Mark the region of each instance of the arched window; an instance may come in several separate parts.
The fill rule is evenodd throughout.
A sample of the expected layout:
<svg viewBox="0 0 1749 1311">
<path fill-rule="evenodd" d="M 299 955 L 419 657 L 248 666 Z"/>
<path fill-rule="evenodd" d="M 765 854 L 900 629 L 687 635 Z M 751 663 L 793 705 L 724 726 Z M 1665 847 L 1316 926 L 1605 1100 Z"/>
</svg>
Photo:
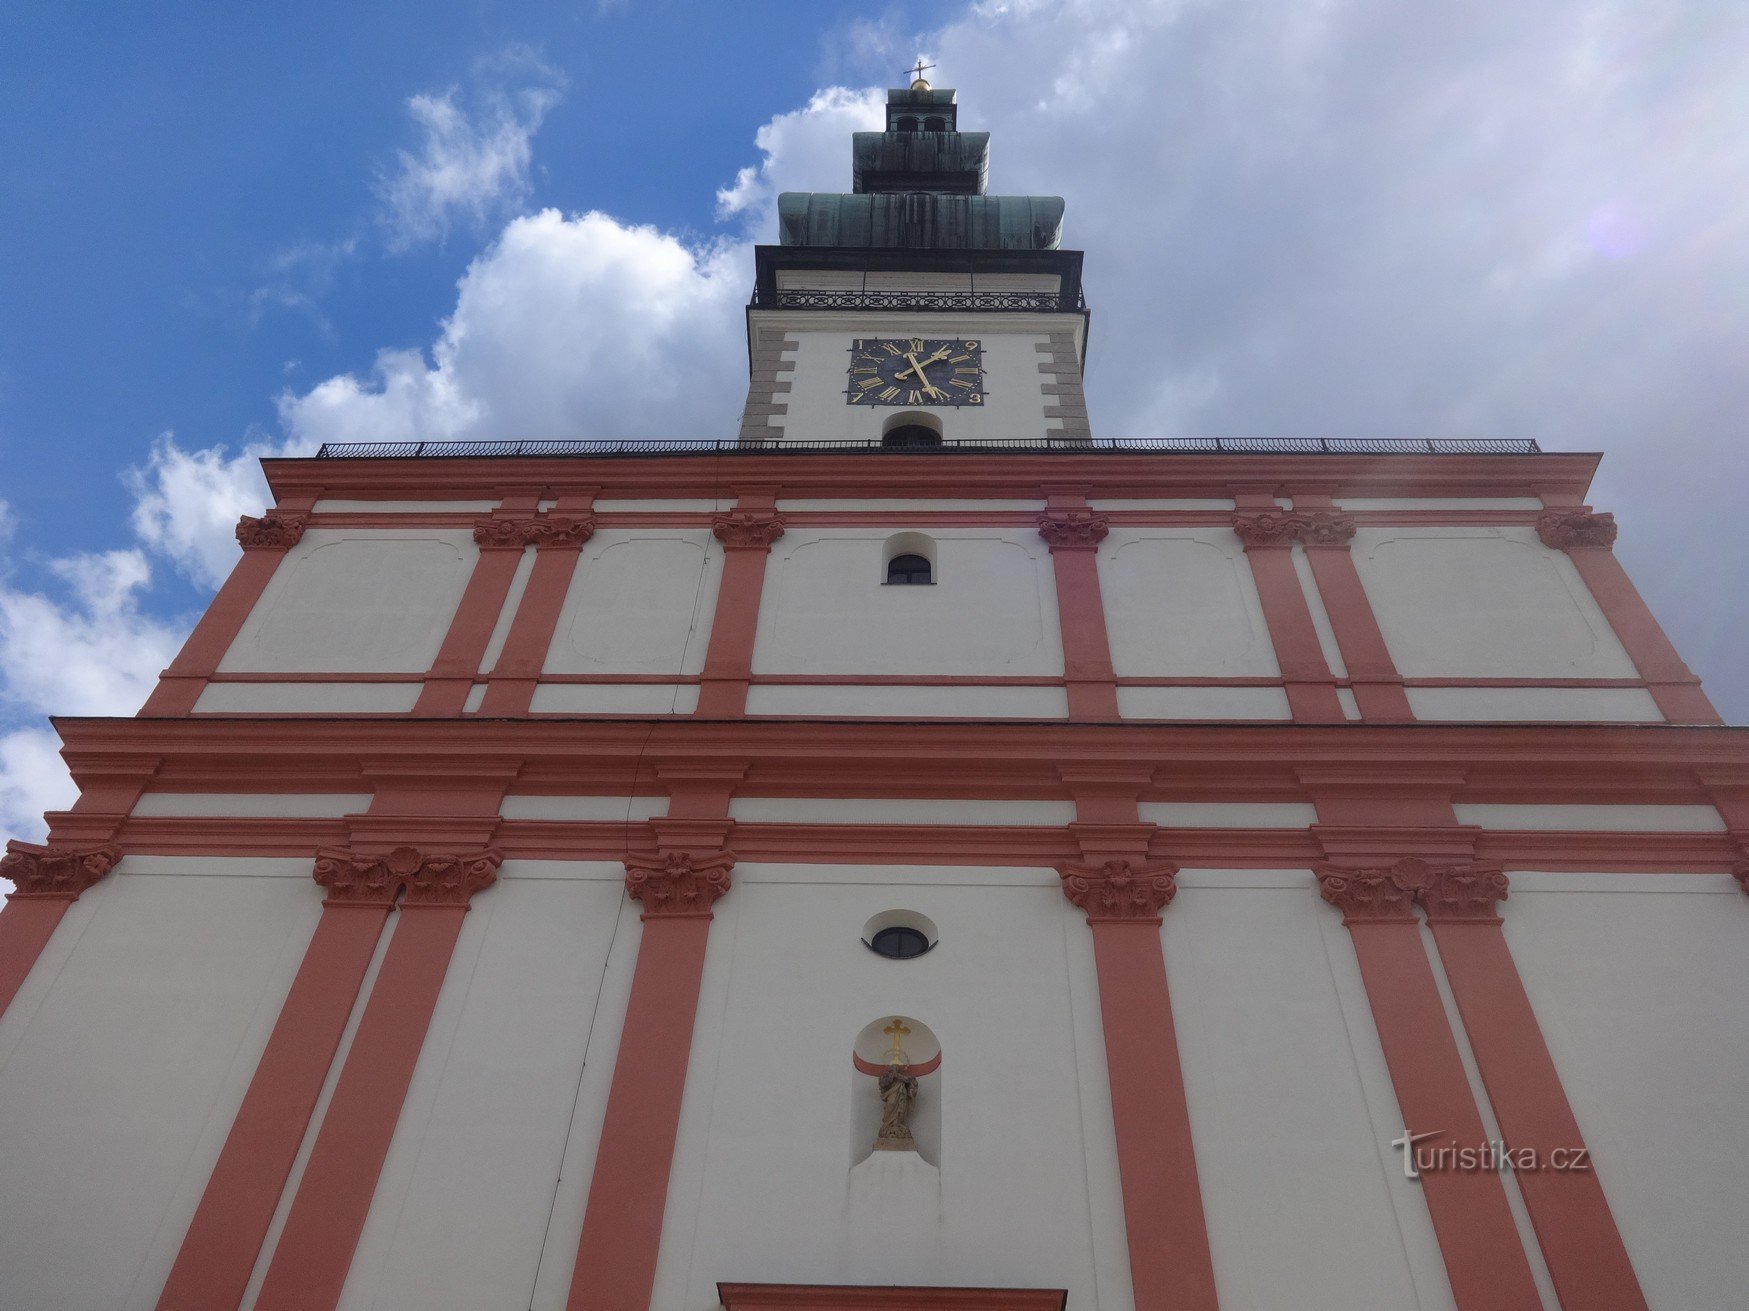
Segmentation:
<svg viewBox="0 0 1749 1311">
<path fill-rule="evenodd" d="M 932 566 L 928 558 L 915 554 L 902 554 L 893 557 L 887 563 L 886 583 L 894 585 L 928 585 L 934 583 Z"/>
<path fill-rule="evenodd" d="M 918 130 L 918 119 L 911 116 L 906 116 L 898 119 L 896 125 L 897 132 L 913 133 Z"/>
<path fill-rule="evenodd" d="M 939 446 L 942 440 L 940 433 L 929 427 L 919 424 L 905 424 L 887 431 L 882 438 L 882 446 L 889 448 L 911 448 Z"/>
<path fill-rule="evenodd" d="M 924 121 L 924 130 L 930 132 L 944 132 L 946 128 L 946 121 L 943 117 L 931 116 Z"/>
</svg>

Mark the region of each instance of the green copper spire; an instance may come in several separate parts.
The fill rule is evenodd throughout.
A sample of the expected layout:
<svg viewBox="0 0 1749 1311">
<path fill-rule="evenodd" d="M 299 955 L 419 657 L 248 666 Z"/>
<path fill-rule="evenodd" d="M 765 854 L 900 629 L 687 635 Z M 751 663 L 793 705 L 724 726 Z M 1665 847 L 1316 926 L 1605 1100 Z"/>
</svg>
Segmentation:
<svg viewBox="0 0 1749 1311">
<path fill-rule="evenodd" d="M 934 89 L 919 75 L 910 88 L 889 90 L 885 131 L 853 133 L 853 193 L 782 193 L 779 198 L 780 241 L 783 246 L 936 250 L 1055 250 L 1059 245 L 1064 204 L 1060 197 L 987 196 L 989 133 L 958 131 L 955 91 Z"/>
</svg>

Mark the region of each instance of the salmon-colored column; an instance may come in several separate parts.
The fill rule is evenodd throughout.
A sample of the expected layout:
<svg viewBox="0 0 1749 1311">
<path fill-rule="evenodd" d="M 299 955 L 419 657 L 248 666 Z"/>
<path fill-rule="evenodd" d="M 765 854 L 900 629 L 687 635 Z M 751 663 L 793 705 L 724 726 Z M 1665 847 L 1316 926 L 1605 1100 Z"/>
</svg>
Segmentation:
<svg viewBox="0 0 1749 1311">
<path fill-rule="evenodd" d="M 557 513 L 529 522 L 526 539 L 537 548 L 536 559 L 501 652 L 487 684 L 479 713 L 486 716 L 527 715 L 584 545 L 593 534 L 595 525 L 592 516 L 575 517 Z"/>
<path fill-rule="evenodd" d="M 1670 723 L 1717 724 L 1724 722 L 1701 688 L 1700 680 L 1689 670 L 1611 550 L 1618 531 L 1612 514 L 1573 510 L 1555 510 L 1541 516 L 1536 527 L 1545 546 L 1566 551 L 1647 686 L 1660 711 Z"/>
<path fill-rule="evenodd" d="M 472 533 L 480 551 L 476 564 L 433 665 L 427 673 L 413 713 L 425 715 L 453 715 L 461 713 L 507 597 L 525 548 L 537 540 L 542 519 L 533 514 L 539 499 L 533 494 L 505 498 L 497 515 L 476 522 Z"/>
<path fill-rule="evenodd" d="M 1331 509 L 1301 508 L 1308 502 L 1328 501 L 1328 497 L 1314 497 L 1295 493 L 1294 533 L 1303 546 L 1363 721 L 1374 722 L 1408 722 L 1414 719 L 1402 678 L 1389 651 L 1353 559 L 1351 545 L 1357 527 L 1352 517 Z"/>
<path fill-rule="evenodd" d="M 346 853 L 324 852 L 317 859 L 313 877 L 328 890 L 319 920 L 157 1304 L 160 1311 L 234 1311 L 238 1308 L 400 884 L 383 860 L 357 860 Z"/>
<path fill-rule="evenodd" d="M 697 716 L 735 719 L 745 714 L 764 577 L 771 544 L 785 532 L 784 521 L 774 513 L 774 500 L 768 496 L 753 497 L 742 495 L 735 513 L 713 517 L 712 532 L 723 544 L 726 555 L 702 674 Z"/>
<path fill-rule="evenodd" d="M 1459 866 L 1436 868 L 1418 893 L 1503 1139 L 1513 1152 L 1529 1155 L 1535 1168 L 1515 1168 L 1517 1181 L 1562 1306 L 1593 1311 L 1644 1311 L 1647 1305 L 1594 1166 L 1590 1162 L 1578 1126 L 1501 929 L 1495 903 L 1507 897 L 1507 878 L 1497 867 Z M 1583 1156 L 1584 1169 L 1552 1168 Z"/>
<path fill-rule="evenodd" d="M 1411 857 L 1384 869 L 1321 865 L 1316 870 L 1323 898 L 1343 911 L 1407 1135 L 1425 1135 L 1403 1149 L 1431 1153 L 1443 1148 L 1479 1149 L 1489 1140 L 1439 994 L 1411 902 L 1415 889 L 1425 884 L 1428 865 Z M 1541 1302 L 1501 1179 L 1493 1170 L 1424 1170 L 1420 1180 L 1458 1311 L 1537 1311 Z"/>
<path fill-rule="evenodd" d="M 15 888 L 0 911 L 0 1015 L 4 1014 L 69 907 L 84 891 L 105 876 L 120 859 L 120 850 L 113 845 L 81 850 L 24 843 L 10 840 L 0 861 L 0 877 L 14 882 Z"/>
<path fill-rule="evenodd" d="M 311 496 L 288 502 L 260 517 L 242 516 L 235 533 L 244 553 L 139 712 L 146 717 L 190 714 L 204 687 L 263 594 L 287 550 L 299 543 L 307 526 L 304 511 L 315 502 Z"/>
<path fill-rule="evenodd" d="M 405 897 L 388 947 L 295 1196 L 256 1304 L 257 1311 L 331 1311 L 338 1303 L 470 899 L 494 881 L 501 855 L 493 850 L 462 856 L 426 854 L 403 846 L 379 858 L 332 852 L 334 859 L 354 862 L 361 878 L 389 878 L 404 887 Z"/>
<path fill-rule="evenodd" d="M 670 1174 L 699 997 L 713 904 L 728 891 L 735 856 L 727 851 L 671 850 L 625 857 L 627 892 L 643 904 L 643 931 L 592 1178 L 566 1311 L 626 1311 L 650 1306 Z"/>
<path fill-rule="evenodd" d="M 1185 1311 L 1218 1306 L 1160 937 L 1161 911 L 1176 895 L 1175 866 L 1118 858 L 1095 865 L 1067 865 L 1060 870 L 1066 897 L 1085 911 L 1092 932 L 1135 1305 L 1153 1311 Z"/>
<path fill-rule="evenodd" d="M 1069 720 L 1074 721 L 1110 721 L 1120 718 L 1113 664 L 1097 566 L 1098 545 L 1109 533 L 1108 519 L 1082 508 L 1053 508 L 1038 520 L 1038 529 L 1052 553 L 1063 651 Z"/>
<path fill-rule="evenodd" d="M 1284 512 L 1274 510 L 1236 513 L 1233 525 L 1244 546 L 1285 688 L 1293 719 L 1297 722 L 1340 723 L 1345 719 L 1335 688 L 1335 680 L 1322 651 L 1305 593 L 1293 564 L 1291 548 L 1299 530 L 1295 517 Z"/>
</svg>

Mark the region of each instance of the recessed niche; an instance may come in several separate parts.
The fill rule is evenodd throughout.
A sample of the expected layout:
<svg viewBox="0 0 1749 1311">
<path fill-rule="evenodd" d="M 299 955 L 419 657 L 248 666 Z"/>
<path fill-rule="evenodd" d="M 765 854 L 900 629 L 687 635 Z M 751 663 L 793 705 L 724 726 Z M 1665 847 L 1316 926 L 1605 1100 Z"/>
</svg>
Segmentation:
<svg viewBox="0 0 1749 1311">
<path fill-rule="evenodd" d="M 886 959 L 900 961 L 913 959 L 933 950 L 939 939 L 939 932 L 933 921 L 915 911 L 893 910 L 875 916 L 868 921 L 862 933 L 863 944 L 872 952 Z"/>
<path fill-rule="evenodd" d="M 854 1166 L 874 1154 L 887 1108 L 881 1093 L 881 1077 L 895 1067 L 917 1081 L 906 1119 L 915 1153 L 929 1164 L 939 1166 L 942 1141 L 942 1047 L 928 1025 L 912 1016 L 888 1014 L 870 1022 L 860 1031 L 853 1045 L 851 1080 L 852 1107 L 849 1163 Z"/>
</svg>

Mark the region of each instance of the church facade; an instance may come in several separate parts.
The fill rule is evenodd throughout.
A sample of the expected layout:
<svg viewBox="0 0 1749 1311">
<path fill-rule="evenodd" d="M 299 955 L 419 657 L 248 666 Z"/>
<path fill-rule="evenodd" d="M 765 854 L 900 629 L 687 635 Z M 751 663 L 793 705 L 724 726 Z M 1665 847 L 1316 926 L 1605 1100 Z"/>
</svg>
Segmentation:
<svg viewBox="0 0 1749 1311">
<path fill-rule="evenodd" d="M 1723 724 L 1614 556 L 1615 520 L 1586 501 L 1597 458 L 1518 442 L 1120 441 L 1095 436 L 1081 379 L 1090 318 L 1060 198 L 989 195 L 989 134 L 959 130 L 955 93 L 919 82 L 890 94 L 885 131 L 855 134 L 852 192 L 783 196 L 780 244 L 757 250 L 741 429 L 717 442 L 504 442 L 337 447 L 264 465 L 276 503 L 238 526 L 239 562 L 137 718 L 57 720 L 80 796 L 39 845 L 11 843 L 1 871 L 18 885 L 0 917 L 0 1307 L 29 1311 L 672 1311 L 813 1309 L 1726 1308 L 1748 1283 L 1749 734 Z"/>
</svg>

